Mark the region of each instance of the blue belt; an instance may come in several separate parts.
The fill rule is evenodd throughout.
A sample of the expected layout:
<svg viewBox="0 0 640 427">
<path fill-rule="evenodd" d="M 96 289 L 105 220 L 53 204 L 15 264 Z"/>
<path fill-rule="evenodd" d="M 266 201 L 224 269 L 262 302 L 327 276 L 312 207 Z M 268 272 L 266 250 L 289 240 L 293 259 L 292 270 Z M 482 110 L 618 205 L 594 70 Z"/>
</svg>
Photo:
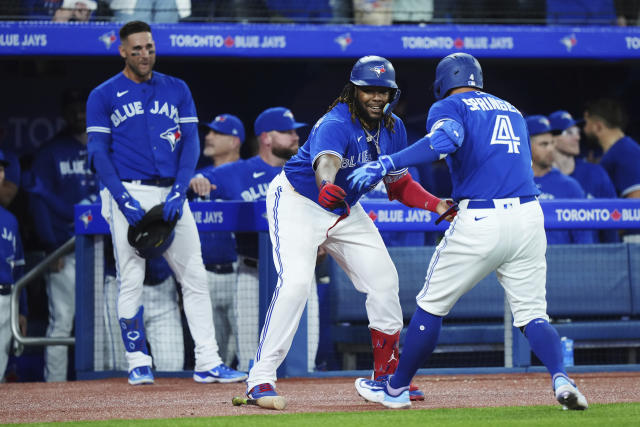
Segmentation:
<svg viewBox="0 0 640 427">
<path fill-rule="evenodd" d="M 146 185 L 160 187 L 168 187 L 172 186 L 175 181 L 175 178 L 154 178 L 150 179 L 142 179 L 138 180 L 128 179 L 123 179 L 122 181 L 135 184 L 142 185 Z"/>
<path fill-rule="evenodd" d="M 0 295 L 8 295 L 11 293 L 12 285 L 13 284 L 0 284 Z"/>
<path fill-rule="evenodd" d="M 490 209 L 495 208 L 494 200 L 469 200 L 467 207 L 467 209 Z M 519 196 L 520 204 L 524 204 L 536 200 L 536 196 Z"/>
</svg>

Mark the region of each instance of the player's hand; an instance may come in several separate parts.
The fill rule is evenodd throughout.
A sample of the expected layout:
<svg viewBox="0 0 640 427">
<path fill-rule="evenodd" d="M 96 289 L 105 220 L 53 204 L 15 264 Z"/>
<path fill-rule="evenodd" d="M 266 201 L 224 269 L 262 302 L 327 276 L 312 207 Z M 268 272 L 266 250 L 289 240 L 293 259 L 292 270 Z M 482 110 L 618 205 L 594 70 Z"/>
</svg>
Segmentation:
<svg viewBox="0 0 640 427">
<path fill-rule="evenodd" d="M 211 183 L 207 178 L 201 176 L 197 176 L 192 178 L 189 185 L 189 188 L 200 197 L 204 197 L 209 195 L 211 191 L 215 190 L 217 187 L 216 185 Z"/>
<path fill-rule="evenodd" d="M 450 222 L 455 218 L 459 209 L 457 203 L 452 200 L 449 199 L 445 200 L 440 200 L 436 208 L 436 211 L 440 216 L 436 219 L 435 224 L 437 225 L 443 220 Z"/>
<path fill-rule="evenodd" d="M 385 155 L 379 157 L 378 161 L 369 162 L 354 170 L 347 178 L 350 182 L 350 187 L 358 191 L 362 191 L 362 189 L 371 187 L 379 182 L 386 174 L 395 169 L 393 162 L 389 156 Z"/>
<path fill-rule="evenodd" d="M 167 196 L 163 209 L 163 220 L 167 222 L 171 222 L 175 219 L 180 219 L 185 201 L 186 201 L 186 187 L 182 186 L 179 184 L 174 184 L 174 185 L 170 192 Z"/>
<path fill-rule="evenodd" d="M 335 209 L 342 205 L 347 203 L 344 200 L 346 196 L 346 193 L 341 187 L 327 181 L 323 181 L 322 186 L 319 193 L 318 199 L 318 203 L 322 206 L 329 209 Z"/>
<path fill-rule="evenodd" d="M 130 225 L 135 226 L 144 216 L 145 212 L 142 208 L 137 200 L 132 197 L 126 190 L 123 194 L 116 198 L 117 203 L 121 211 L 124 215 Z"/>
</svg>

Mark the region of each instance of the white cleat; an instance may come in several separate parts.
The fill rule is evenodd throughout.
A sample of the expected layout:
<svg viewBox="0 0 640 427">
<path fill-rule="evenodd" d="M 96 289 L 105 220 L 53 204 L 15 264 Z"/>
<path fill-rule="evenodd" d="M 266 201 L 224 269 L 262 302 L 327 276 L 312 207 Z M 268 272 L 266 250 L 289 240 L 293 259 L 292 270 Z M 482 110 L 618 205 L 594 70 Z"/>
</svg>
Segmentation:
<svg viewBox="0 0 640 427">
<path fill-rule="evenodd" d="M 563 376 L 558 376 L 554 381 L 556 400 L 562 405 L 564 410 L 586 410 L 588 407 L 588 403 L 584 395 L 579 391 L 575 385 L 575 383 L 568 378 Z"/>
<path fill-rule="evenodd" d="M 355 382 L 355 386 L 357 391 L 365 400 L 376 403 L 380 403 L 386 407 L 393 409 L 401 409 L 410 408 L 411 404 L 409 392 L 409 387 L 396 397 L 389 394 L 386 389 L 386 381 L 376 381 L 363 378 L 358 378 Z"/>
</svg>

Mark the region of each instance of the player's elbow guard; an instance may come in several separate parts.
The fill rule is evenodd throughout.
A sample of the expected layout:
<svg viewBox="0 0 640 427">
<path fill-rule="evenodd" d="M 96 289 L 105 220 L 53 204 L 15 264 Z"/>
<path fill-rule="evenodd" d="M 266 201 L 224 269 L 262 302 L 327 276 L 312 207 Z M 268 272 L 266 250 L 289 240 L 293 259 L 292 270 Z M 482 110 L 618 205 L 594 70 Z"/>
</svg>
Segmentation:
<svg viewBox="0 0 640 427">
<path fill-rule="evenodd" d="M 435 123 L 429 136 L 430 138 L 430 146 L 437 152 L 441 154 L 447 154 L 455 152 L 462 144 L 465 135 L 463 126 L 455 120 L 446 119 Z"/>
</svg>

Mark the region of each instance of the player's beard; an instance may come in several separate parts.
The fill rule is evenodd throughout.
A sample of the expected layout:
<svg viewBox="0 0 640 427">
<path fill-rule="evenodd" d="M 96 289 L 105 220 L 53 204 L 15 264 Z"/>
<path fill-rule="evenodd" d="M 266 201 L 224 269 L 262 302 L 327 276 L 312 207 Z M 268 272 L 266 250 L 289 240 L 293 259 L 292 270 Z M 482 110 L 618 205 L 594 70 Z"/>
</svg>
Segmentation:
<svg viewBox="0 0 640 427">
<path fill-rule="evenodd" d="M 272 146 L 271 150 L 272 154 L 276 156 L 285 160 L 288 160 L 296 154 L 298 150 L 297 147 L 293 149 L 292 148 Z"/>
<path fill-rule="evenodd" d="M 127 59 L 126 63 L 128 67 L 136 76 L 142 80 L 146 80 L 151 74 L 155 64 L 155 57 L 150 57 L 148 61 L 148 71 L 142 71 L 138 63 L 135 59 Z"/>
<path fill-rule="evenodd" d="M 356 110 L 356 114 L 360 119 L 361 121 L 366 123 L 369 129 L 373 129 L 377 128 L 378 124 L 383 117 L 378 118 L 372 117 L 360 101 L 356 99 L 354 103 Z"/>
</svg>

